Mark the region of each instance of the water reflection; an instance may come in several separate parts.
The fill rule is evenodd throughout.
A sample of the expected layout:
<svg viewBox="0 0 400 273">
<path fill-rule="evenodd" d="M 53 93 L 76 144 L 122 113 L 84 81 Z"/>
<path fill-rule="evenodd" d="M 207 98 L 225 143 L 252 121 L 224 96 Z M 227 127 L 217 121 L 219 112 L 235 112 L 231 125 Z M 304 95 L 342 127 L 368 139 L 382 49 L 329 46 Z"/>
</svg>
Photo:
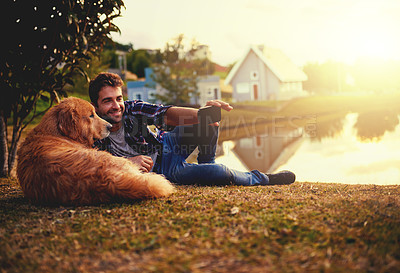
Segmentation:
<svg viewBox="0 0 400 273">
<path fill-rule="evenodd" d="M 241 162 L 246 170 L 257 169 L 266 172 L 270 172 L 288 169 L 296 172 L 299 181 L 327 182 L 377 184 L 400 184 L 400 160 L 397 153 L 400 148 L 400 137 L 399 113 L 389 110 L 380 110 L 371 112 L 351 113 L 335 113 L 334 118 L 324 117 L 317 119 L 317 133 L 311 136 L 306 134 L 304 128 L 281 130 L 278 134 L 270 135 L 260 135 L 244 138 L 230 142 L 231 146 L 224 149 L 225 155 L 219 157 L 216 161 L 223 160 L 229 166 L 229 158 Z"/>
<path fill-rule="evenodd" d="M 275 162 L 281 162 L 288 158 L 288 151 L 282 152 L 285 150 L 289 150 L 288 147 L 296 147 L 296 145 L 290 145 L 301 139 L 301 133 L 296 130 L 285 131 L 283 128 L 278 135 L 269 136 L 265 135 L 256 136 L 248 138 L 243 138 L 234 142 L 235 144 L 233 151 L 248 169 L 258 169 L 267 172 L 273 167 Z"/>
<path fill-rule="evenodd" d="M 346 113 L 342 112 L 344 113 L 339 113 L 334 116 L 335 117 L 324 119 L 326 118 L 321 118 L 317 120 L 317 131 L 315 135 L 310 139 L 313 141 L 320 141 L 325 138 L 332 138 L 336 137 L 342 133 L 344 121 L 345 121 Z"/>
<path fill-rule="evenodd" d="M 393 132 L 399 123 L 399 118 L 397 113 L 391 110 L 380 110 L 378 111 L 373 111 L 359 114 L 356 122 L 354 126 L 357 131 L 357 135 L 361 141 L 380 141 L 386 132 Z"/>
</svg>

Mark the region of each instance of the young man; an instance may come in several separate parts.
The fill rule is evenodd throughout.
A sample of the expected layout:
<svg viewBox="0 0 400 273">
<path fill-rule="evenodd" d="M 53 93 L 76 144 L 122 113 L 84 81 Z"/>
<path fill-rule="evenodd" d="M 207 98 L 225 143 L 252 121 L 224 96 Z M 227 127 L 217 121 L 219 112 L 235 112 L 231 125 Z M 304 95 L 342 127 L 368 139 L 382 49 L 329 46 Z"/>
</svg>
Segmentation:
<svg viewBox="0 0 400 273">
<path fill-rule="evenodd" d="M 139 100 L 131 101 L 123 101 L 122 89 L 123 82 L 118 75 L 110 73 L 101 73 L 89 83 L 89 95 L 98 115 L 112 124 L 110 136 L 96 142 L 95 146 L 101 150 L 105 150 L 116 156 L 126 157 L 134 163 L 138 165 L 143 172 L 153 171 L 162 174 L 170 181 L 179 184 L 220 185 L 277 185 L 290 184 L 295 181 L 295 176 L 292 172 L 286 171 L 275 174 L 265 174 L 257 170 L 253 170 L 249 172 L 244 172 L 233 170 L 221 164 L 215 164 L 215 155 L 218 137 L 218 122 L 211 124 L 198 123 L 198 109 L 184 107 L 168 106 L 147 103 Z M 227 111 L 234 109 L 227 103 L 217 100 L 206 102 L 206 106 L 215 106 Z M 199 152 L 196 164 L 186 162 L 186 158 L 193 152 L 198 146 Z M 158 129 L 156 133 L 149 130 L 148 125 L 154 125 Z M 166 126 L 177 126 L 173 131 L 165 132 Z"/>
</svg>

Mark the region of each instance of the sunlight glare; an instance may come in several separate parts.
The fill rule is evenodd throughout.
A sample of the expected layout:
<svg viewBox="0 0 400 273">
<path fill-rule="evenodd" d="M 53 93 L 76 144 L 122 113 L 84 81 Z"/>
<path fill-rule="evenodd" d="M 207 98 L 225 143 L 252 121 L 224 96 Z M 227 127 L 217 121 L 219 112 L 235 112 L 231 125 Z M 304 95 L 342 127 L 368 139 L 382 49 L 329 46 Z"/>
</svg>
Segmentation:
<svg viewBox="0 0 400 273">
<path fill-rule="evenodd" d="M 338 20 L 342 20 L 335 31 L 338 39 L 343 39 L 343 46 L 338 49 L 337 56 L 344 59 L 348 62 L 352 62 L 356 59 L 362 57 L 377 58 L 387 60 L 400 60 L 400 53 L 398 49 L 400 45 L 400 39 L 398 22 L 385 15 L 383 9 L 365 9 L 360 10 L 356 6 L 352 9 L 348 9 L 348 13 Z"/>
<path fill-rule="evenodd" d="M 351 41 L 350 45 L 351 51 L 356 55 L 364 57 L 369 57 L 387 59 L 387 60 L 395 58 L 397 51 L 394 47 L 398 38 L 390 35 L 385 31 L 380 28 L 376 27 L 375 29 L 359 29 L 356 34 Z"/>
</svg>

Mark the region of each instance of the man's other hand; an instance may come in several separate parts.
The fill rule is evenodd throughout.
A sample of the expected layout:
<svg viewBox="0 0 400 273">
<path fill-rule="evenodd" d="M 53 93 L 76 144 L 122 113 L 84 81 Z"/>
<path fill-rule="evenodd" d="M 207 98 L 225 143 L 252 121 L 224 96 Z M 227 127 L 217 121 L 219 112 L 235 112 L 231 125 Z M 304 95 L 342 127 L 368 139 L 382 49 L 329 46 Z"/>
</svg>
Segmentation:
<svg viewBox="0 0 400 273">
<path fill-rule="evenodd" d="M 145 173 L 150 171 L 152 168 L 154 164 L 154 163 L 151 157 L 144 155 L 139 155 L 137 156 L 128 158 L 130 161 L 139 166 L 139 170 Z"/>
</svg>

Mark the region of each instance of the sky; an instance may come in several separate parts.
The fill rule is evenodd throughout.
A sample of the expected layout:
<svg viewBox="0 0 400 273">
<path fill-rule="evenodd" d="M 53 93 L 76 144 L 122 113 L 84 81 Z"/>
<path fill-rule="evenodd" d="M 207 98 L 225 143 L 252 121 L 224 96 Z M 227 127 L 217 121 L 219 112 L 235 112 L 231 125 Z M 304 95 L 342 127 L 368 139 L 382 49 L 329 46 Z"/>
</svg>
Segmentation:
<svg viewBox="0 0 400 273">
<path fill-rule="evenodd" d="M 120 43 L 132 43 L 134 48 L 163 49 L 166 43 L 180 34 L 184 34 L 188 41 L 195 39 L 201 44 L 208 45 L 212 55 L 212 60 L 221 65 L 228 65 L 240 59 L 251 45 L 262 44 L 268 47 L 279 48 L 297 65 L 301 66 L 309 62 L 339 61 L 351 64 L 358 58 L 363 57 L 381 58 L 387 60 L 400 60 L 400 0 L 209 0 L 148 0 L 144 1 L 134 0 L 124 0 L 126 8 L 122 10 L 122 16 L 113 20 L 120 29 L 122 34 L 114 33 L 111 38 Z"/>
</svg>

